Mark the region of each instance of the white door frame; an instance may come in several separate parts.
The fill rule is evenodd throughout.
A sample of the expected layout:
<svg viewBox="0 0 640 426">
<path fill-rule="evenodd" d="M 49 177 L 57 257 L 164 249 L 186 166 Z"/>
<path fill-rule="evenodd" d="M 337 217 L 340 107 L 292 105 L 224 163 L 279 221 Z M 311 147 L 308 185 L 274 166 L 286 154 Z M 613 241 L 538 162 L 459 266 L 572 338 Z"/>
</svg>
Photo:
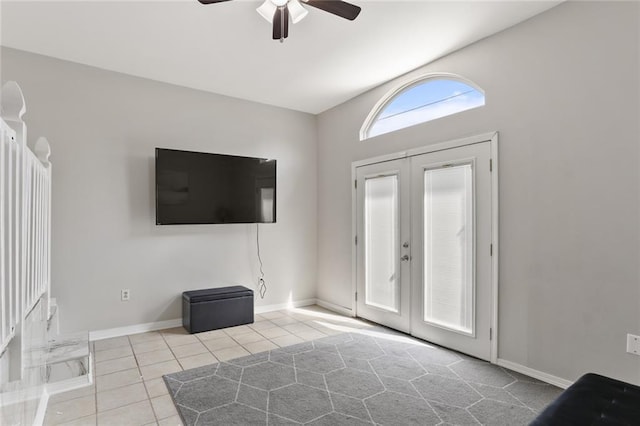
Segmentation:
<svg viewBox="0 0 640 426">
<path fill-rule="evenodd" d="M 351 168 L 352 194 L 352 282 L 351 312 L 353 316 L 357 316 L 356 292 L 357 288 L 357 249 L 356 245 L 357 227 L 357 212 L 356 171 L 357 167 L 429 153 L 485 142 L 490 142 L 491 152 L 490 158 L 492 163 L 491 184 L 491 222 L 492 254 L 491 281 L 492 291 L 491 324 L 492 335 L 491 344 L 491 362 L 495 364 L 498 358 L 498 300 L 499 278 L 499 229 L 498 154 L 498 131 L 486 133 L 439 143 L 385 155 L 352 162 Z"/>
</svg>

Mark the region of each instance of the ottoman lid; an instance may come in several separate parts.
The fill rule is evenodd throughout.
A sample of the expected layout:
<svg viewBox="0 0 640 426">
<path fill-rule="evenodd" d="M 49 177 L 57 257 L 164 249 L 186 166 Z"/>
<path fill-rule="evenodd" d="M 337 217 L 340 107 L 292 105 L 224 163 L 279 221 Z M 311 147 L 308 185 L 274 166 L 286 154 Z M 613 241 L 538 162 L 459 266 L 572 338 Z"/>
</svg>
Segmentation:
<svg viewBox="0 0 640 426">
<path fill-rule="evenodd" d="M 192 303 L 239 297 L 248 296 L 253 296 L 253 290 L 247 288 L 243 286 L 230 286 L 228 287 L 223 287 L 189 291 L 183 292 L 182 297 L 188 302 Z"/>
</svg>

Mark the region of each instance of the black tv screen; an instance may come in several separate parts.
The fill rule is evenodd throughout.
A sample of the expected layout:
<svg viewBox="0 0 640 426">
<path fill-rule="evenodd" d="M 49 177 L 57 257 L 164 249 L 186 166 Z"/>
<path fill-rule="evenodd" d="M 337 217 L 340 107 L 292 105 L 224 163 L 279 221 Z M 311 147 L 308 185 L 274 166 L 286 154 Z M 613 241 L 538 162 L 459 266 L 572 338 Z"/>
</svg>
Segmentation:
<svg viewBox="0 0 640 426">
<path fill-rule="evenodd" d="M 265 223 L 276 223 L 276 161 L 267 159 L 156 148 L 156 225 L 183 224 Z"/>
</svg>

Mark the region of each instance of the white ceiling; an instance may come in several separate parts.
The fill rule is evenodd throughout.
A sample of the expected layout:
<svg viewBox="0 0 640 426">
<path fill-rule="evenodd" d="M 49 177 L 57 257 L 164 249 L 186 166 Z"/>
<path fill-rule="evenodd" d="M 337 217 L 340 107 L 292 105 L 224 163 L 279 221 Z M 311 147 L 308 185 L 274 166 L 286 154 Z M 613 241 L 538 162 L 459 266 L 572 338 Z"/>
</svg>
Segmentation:
<svg viewBox="0 0 640 426">
<path fill-rule="evenodd" d="M 271 26 L 254 11 L 260 1 L 239 0 L 203 6 L 195 0 L 163 1 L 21 1 L 1 0 L 1 45 L 141 77 L 311 113 L 320 113 L 382 83 L 474 42 L 518 23 L 557 5 L 561 1 L 397 1 L 351 0 L 363 8 L 360 17 L 351 22 L 311 7 L 308 16 L 298 24 L 290 26 L 289 38 L 282 44 L 271 39 Z"/>
</svg>

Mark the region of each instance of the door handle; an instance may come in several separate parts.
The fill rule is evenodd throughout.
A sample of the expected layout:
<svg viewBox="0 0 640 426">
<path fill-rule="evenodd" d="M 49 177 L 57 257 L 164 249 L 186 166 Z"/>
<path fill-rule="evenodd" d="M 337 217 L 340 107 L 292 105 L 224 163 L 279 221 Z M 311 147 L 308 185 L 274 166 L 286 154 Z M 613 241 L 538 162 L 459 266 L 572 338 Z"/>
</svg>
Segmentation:
<svg viewBox="0 0 640 426">
<path fill-rule="evenodd" d="M 408 261 L 410 259 L 409 255 L 406 254 L 404 255 L 399 259 L 402 261 Z"/>
</svg>

